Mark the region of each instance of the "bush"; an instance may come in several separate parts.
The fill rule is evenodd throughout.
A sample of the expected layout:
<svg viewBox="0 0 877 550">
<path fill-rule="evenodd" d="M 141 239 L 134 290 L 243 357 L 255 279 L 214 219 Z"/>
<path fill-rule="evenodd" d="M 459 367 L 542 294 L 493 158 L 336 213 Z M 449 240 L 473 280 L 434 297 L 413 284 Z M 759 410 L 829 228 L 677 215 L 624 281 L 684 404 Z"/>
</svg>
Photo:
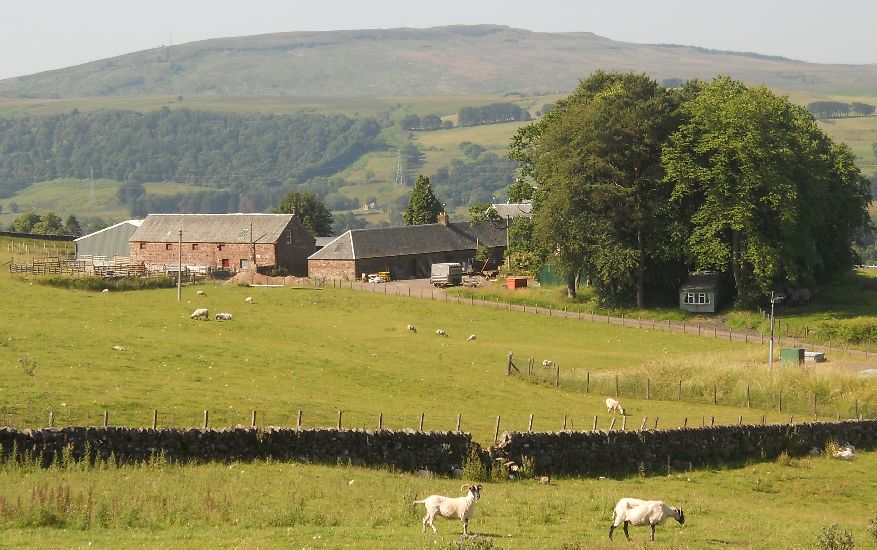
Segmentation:
<svg viewBox="0 0 877 550">
<path fill-rule="evenodd" d="M 162 288 L 173 288 L 176 284 L 176 280 L 168 276 L 162 276 L 146 278 L 136 277 L 128 277 L 108 279 L 94 276 L 72 277 L 53 276 L 49 277 L 39 277 L 34 280 L 39 284 L 62 288 L 94 291 L 99 292 L 106 288 L 112 291 L 120 291 Z"/>
<path fill-rule="evenodd" d="M 821 550 L 844 550 L 854 548 L 854 541 L 852 533 L 845 529 L 841 529 L 837 523 L 834 523 L 823 528 L 817 535 L 816 540 L 816 546 Z"/>
<path fill-rule="evenodd" d="M 855 344 L 859 344 L 877 342 L 877 318 L 869 317 L 858 317 L 850 319 L 834 320 L 820 322 L 816 329 L 818 337 L 824 341 L 845 342 Z"/>
<path fill-rule="evenodd" d="M 479 447 L 473 444 L 470 448 L 466 458 L 462 466 L 462 478 L 471 482 L 483 482 L 488 480 L 488 474 L 487 469 L 481 458 Z"/>
<path fill-rule="evenodd" d="M 867 531 L 869 535 L 873 542 L 877 543 L 877 513 L 875 516 L 869 520 L 869 525 L 868 523 Z"/>
</svg>

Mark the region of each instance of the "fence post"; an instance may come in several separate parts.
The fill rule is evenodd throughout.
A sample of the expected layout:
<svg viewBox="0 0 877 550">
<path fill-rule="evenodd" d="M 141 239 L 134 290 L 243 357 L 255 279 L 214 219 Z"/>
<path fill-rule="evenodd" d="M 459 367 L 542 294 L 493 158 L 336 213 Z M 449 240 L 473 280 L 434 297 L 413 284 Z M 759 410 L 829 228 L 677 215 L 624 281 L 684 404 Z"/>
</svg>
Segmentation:
<svg viewBox="0 0 877 550">
<path fill-rule="evenodd" d="M 622 418 L 622 431 L 626 431 L 627 418 L 628 417 L 624 416 Z"/>
<path fill-rule="evenodd" d="M 763 414 L 762 413 L 761 419 L 761 423 L 762 425 L 766 424 L 766 416 Z"/>
<path fill-rule="evenodd" d="M 747 384 L 747 408 L 751 408 L 751 399 L 750 384 Z"/>
<path fill-rule="evenodd" d="M 715 383 L 714 386 L 714 404 L 717 404 L 717 391 Z"/>
<path fill-rule="evenodd" d="M 682 387 L 682 380 L 679 380 L 678 383 L 677 397 L 677 401 L 681 401 Z"/>
<path fill-rule="evenodd" d="M 49 414 L 48 427 L 53 427 L 54 425 L 54 411 L 50 409 Z"/>
<path fill-rule="evenodd" d="M 498 437 L 499 433 L 501 416 L 499 414 L 496 418 L 495 433 L 494 439 L 494 443 L 498 443 Z"/>
<path fill-rule="evenodd" d="M 854 408 L 855 406 L 855 411 L 854 418 L 858 418 L 859 415 L 858 410 L 858 400 L 856 397 Z"/>
<path fill-rule="evenodd" d="M 621 314 L 621 326 L 624 326 L 625 324 L 625 316 L 623 312 Z"/>
<path fill-rule="evenodd" d="M 342 429 L 342 411 L 340 410 L 338 410 L 337 425 L 337 429 L 340 430 Z"/>
<path fill-rule="evenodd" d="M 108 411 L 106 410 L 104 410 L 103 415 L 103 427 L 106 428 L 108 427 Z"/>
<path fill-rule="evenodd" d="M 612 431 L 615 425 L 616 421 L 616 417 L 613 416 L 611 420 L 610 427 L 609 425 L 608 431 Z"/>
<path fill-rule="evenodd" d="M 378 429 L 381 430 L 383 430 L 383 413 L 381 412 L 380 411 L 379 416 Z"/>
<path fill-rule="evenodd" d="M 586 393 L 589 393 L 590 391 L 590 371 L 587 371 L 586 376 Z"/>
<path fill-rule="evenodd" d="M 512 365 L 512 356 L 513 356 L 512 352 L 508 352 L 507 374 L 508 377 L 511 373 Z"/>
<path fill-rule="evenodd" d="M 458 434 L 461 430 L 461 414 L 459 414 L 457 415 L 456 424 L 456 431 Z"/>
<path fill-rule="evenodd" d="M 530 414 L 529 416 L 528 427 L 528 433 L 531 433 L 533 428 L 534 414 Z"/>
<path fill-rule="evenodd" d="M 302 410 L 298 410 L 297 416 L 296 427 L 297 431 L 302 429 L 302 420 L 303 412 Z"/>
<path fill-rule="evenodd" d="M 592 431 L 597 431 L 598 421 L 598 417 L 596 414 L 594 417 L 593 423 L 593 427 Z"/>
<path fill-rule="evenodd" d="M 701 324 L 699 323 L 697 324 L 698 330 L 698 336 L 702 335 L 701 334 Z"/>
<path fill-rule="evenodd" d="M 209 423 L 209 411 L 204 409 L 203 414 L 203 427 L 204 429 L 208 429 Z M 106 426 L 106 421 L 105 424 Z"/>
<path fill-rule="evenodd" d="M 792 423 L 793 425 L 793 416 L 790 416 L 789 421 L 790 426 Z"/>
<path fill-rule="evenodd" d="M 779 412 L 782 412 L 783 403 L 782 398 L 782 389 L 780 389 L 779 392 L 779 409 L 778 407 Z"/>
<path fill-rule="evenodd" d="M 152 428 L 153 430 L 157 429 L 157 410 L 153 410 L 152 423 Z"/>
<path fill-rule="evenodd" d="M 560 369 L 559 364 L 555 366 L 557 367 L 556 368 L 555 387 L 559 387 Z"/>
<path fill-rule="evenodd" d="M 683 427 L 687 427 L 687 423 L 688 421 L 687 417 L 685 417 L 683 423 Z"/>
<path fill-rule="evenodd" d="M 528 359 L 528 376 L 529 378 L 532 374 L 532 370 L 534 362 L 534 358 L 532 357 Z"/>
<path fill-rule="evenodd" d="M 638 433 L 642 431 L 643 430 L 648 419 L 648 417 L 644 417 L 641 423 L 641 425 Z"/>
<path fill-rule="evenodd" d="M 658 429 L 658 425 L 659 417 L 655 417 L 654 429 L 656 430 Z"/>
<path fill-rule="evenodd" d="M 616 374 L 615 377 L 615 397 L 618 398 L 619 396 L 619 387 L 618 374 Z"/>
<path fill-rule="evenodd" d="M 256 426 L 257 413 L 254 409 L 251 413 L 251 427 L 253 428 L 257 427 Z"/>
<path fill-rule="evenodd" d="M 743 417 L 744 416 L 740 415 L 738 421 L 738 426 L 742 426 L 742 423 Z"/>
<path fill-rule="evenodd" d="M 650 378 L 647 378 L 646 395 L 646 399 L 649 400 L 650 398 Z"/>
<path fill-rule="evenodd" d="M 419 423 L 419 432 L 423 432 L 424 418 L 425 413 L 422 412 L 420 416 Z"/>
<path fill-rule="evenodd" d="M 567 427 L 567 416 L 565 413 L 563 416 L 563 426 L 562 430 L 565 431 L 566 431 Z"/>
<path fill-rule="evenodd" d="M 814 391 L 813 400 L 813 407 L 814 421 L 818 421 L 817 404 L 817 398 L 815 393 Z"/>
</svg>

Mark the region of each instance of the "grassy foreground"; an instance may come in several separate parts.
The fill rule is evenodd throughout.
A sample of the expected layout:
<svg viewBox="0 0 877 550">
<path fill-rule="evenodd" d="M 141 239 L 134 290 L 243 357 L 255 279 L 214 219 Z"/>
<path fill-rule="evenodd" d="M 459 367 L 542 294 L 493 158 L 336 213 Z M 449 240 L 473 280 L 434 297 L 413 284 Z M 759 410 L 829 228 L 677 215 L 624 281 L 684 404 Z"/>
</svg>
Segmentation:
<svg viewBox="0 0 877 550">
<path fill-rule="evenodd" d="M 835 522 L 852 533 L 858 549 L 877 543 L 868 532 L 869 522 L 877 521 L 877 478 L 871 474 L 877 466 L 877 453 L 860 453 L 851 463 L 825 458 L 787 459 L 729 469 L 669 473 L 665 476 L 619 479 L 555 479 L 547 486 L 528 480 L 486 483 L 469 528 L 476 535 L 461 544 L 459 521 L 436 519 L 439 535 L 421 533 L 422 506 L 410 503 L 433 493 L 459 495 L 460 480 L 419 478 L 412 475 L 342 466 L 328 467 L 266 462 L 180 466 L 158 463 L 139 466 L 47 469 L 8 465 L 0 467 L 0 529 L 4 546 L 19 548 L 117 547 L 123 541 L 126 548 L 438 548 L 612 548 L 618 546 L 638 548 L 812 548 L 821 529 Z M 632 544 L 625 544 L 621 530 L 612 544 L 607 537 L 614 502 L 625 496 L 661 499 L 686 511 L 686 526 L 671 521 L 657 530 L 656 543 L 648 543 L 648 528 L 631 528 Z"/>
</svg>

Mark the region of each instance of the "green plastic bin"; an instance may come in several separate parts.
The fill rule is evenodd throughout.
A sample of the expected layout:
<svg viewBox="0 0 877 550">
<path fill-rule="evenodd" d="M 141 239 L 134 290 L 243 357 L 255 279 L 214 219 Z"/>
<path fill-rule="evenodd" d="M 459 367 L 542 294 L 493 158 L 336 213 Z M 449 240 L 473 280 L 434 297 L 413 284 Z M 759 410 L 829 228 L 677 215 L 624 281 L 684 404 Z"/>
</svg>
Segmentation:
<svg viewBox="0 0 877 550">
<path fill-rule="evenodd" d="M 805 352 L 804 348 L 782 348 L 780 351 L 780 363 L 799 364 L 804 362 Z"/>
</svg>

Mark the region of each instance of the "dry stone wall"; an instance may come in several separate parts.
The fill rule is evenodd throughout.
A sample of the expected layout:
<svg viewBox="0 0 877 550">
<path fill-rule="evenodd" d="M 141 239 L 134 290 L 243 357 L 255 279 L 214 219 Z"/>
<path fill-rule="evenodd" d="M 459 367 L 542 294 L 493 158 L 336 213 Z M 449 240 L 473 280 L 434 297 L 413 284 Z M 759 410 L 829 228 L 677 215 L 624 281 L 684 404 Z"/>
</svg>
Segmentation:
<svg viewBox="0 0 877 550">
<path fill-rule="evenodd" d="M 289 429 L 285 428 L 175 429 L 153 429 L 110 427 L 64 427 L 66 428 L 24 429 L 0 428 L 0 450 L 5 458 L 36 459 L 47 465 L 65 453 L 77 460 L 114 459 L 121 463 L 143 462 L 159 455 L 172 462 L 222 462 L 266 459 L 331 464 L 339 463 L 366 466 L 392 467 L 406 471 L 425 469 L 438 473 L 448 474 L 462 465 L 472 443 L 470 434 L 453 432 L 430 432 L 377 430 Z"/>
<path fill-rule="evenodd" d="M 618 475 L 641 471 L 648 474 L 666 473 L 668 469 L 679 470 L 708 465 L 732 464 L 747 460 L 773 459 L 785 451 L 791 456 L 800 456 L 815 448 L 823 449 L 828 441 L 847 442 L 859 449 L 874 449 L 877 445 L 877 420 L 827 422 L 786 425 L 752 425 L 685 428 L 667 430 L 571 432 L 547 433 L 506 433 L 498 444 L 490 449 L 491 458 L 513 461 L 521 465 L 524 457 L 531 459 L 537 474 L 590 475 Z"/>
</svg>

